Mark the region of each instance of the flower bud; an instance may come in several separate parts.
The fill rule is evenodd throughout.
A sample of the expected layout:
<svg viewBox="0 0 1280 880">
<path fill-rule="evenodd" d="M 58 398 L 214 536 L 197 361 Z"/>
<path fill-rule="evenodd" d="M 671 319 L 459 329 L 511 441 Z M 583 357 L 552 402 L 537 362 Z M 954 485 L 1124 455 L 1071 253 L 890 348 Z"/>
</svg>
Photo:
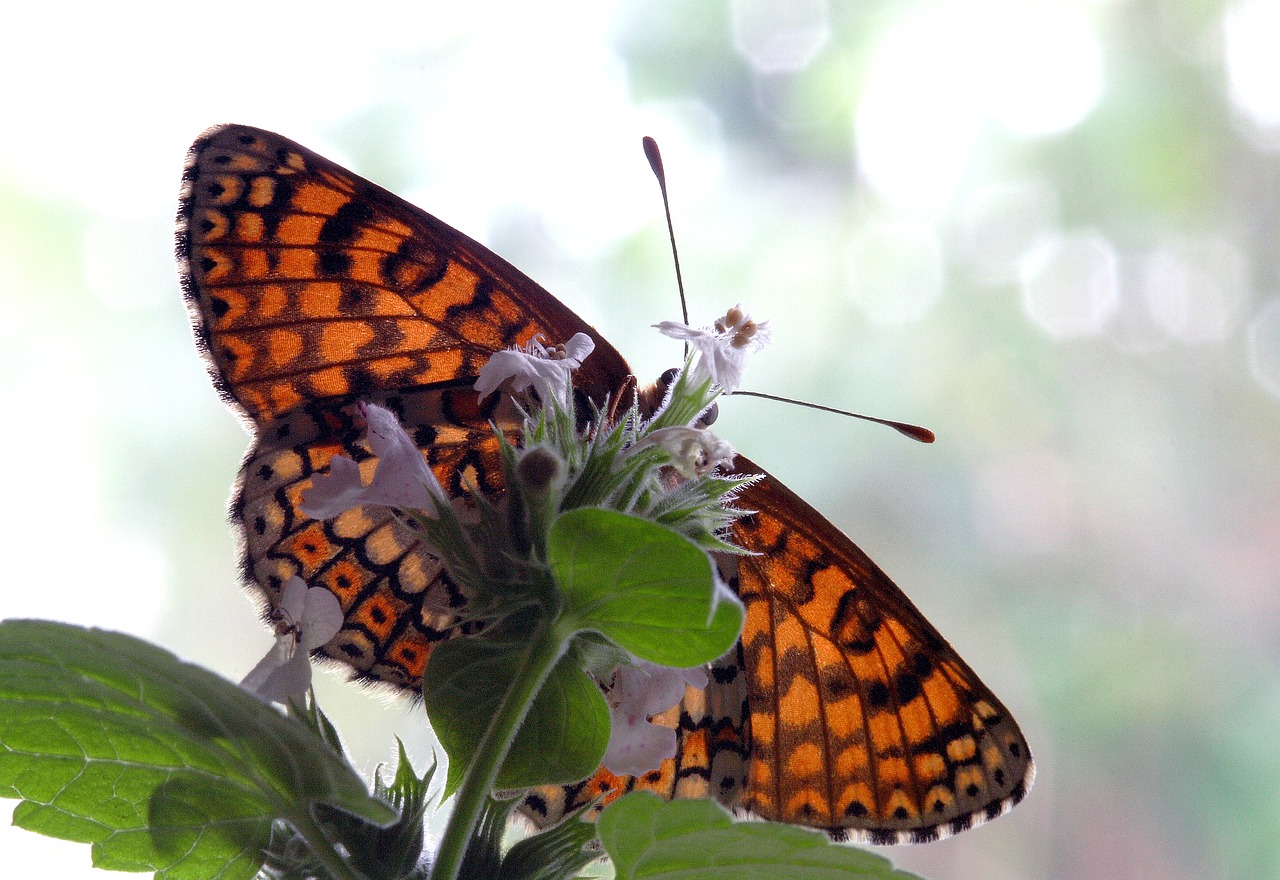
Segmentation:
<svg viewBox="0 0 1280 880">
<path fill-rule="evenodd" d="M 543 446 L 535 446 L 525 451 L 516 466 L 516 472 L 527 495 L 531 497 L 544 497 L 556 488 L 563 478 L 565 468 L 564 464 L 556 453 Z"/>
</svg>

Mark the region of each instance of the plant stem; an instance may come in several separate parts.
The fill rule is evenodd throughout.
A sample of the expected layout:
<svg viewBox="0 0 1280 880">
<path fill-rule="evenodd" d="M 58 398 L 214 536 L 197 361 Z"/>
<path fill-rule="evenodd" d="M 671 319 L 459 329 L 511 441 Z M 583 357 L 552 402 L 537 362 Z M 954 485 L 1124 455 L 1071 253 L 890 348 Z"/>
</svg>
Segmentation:
<svg viewBox="0 0 1280 880">
<path fill-rule="evenodd" d="M 498 772 L 533 701 L 566 649 L 571 635 L 553 623 L 540 626 L 530 643 L 528 654 L 478 744 L 472 761 L 466 770 L 455 798 L 454 808 L 447 823 L 430 880 L 457 880 L 464 856 L 486 798 L 493 789 Z"/>
</svg>

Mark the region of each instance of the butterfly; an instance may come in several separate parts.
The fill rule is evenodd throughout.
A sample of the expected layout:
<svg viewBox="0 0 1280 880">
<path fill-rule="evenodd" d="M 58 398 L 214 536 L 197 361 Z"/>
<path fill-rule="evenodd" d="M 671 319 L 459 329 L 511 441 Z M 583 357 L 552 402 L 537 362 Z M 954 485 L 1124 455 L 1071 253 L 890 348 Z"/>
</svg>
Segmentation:
<svg viewBox="0 0 1280 880">
<path fill-rule="evenodd" d="M 358 507 L 330 521 L 313 521 L 299 510 L 301 495 L 337 454 L 356 459 L 367 477 L 377 462 L 365 442 L 359 402 L 375 402 L 396 412 L 446 489 L 460 496 L 469 485 L 496 496 L 504 490 L 492 422 L 514 435 L 519 416 L 500 394 L 481 402 L 472 386 L 490 355 L 539 335 L 554 342 L 587 332 L 596 349 L 574 376 L 575 393 L 599 405 L 635 382 L 624 359 L 597 331 L 501 257 L 401 198 L 278 134 L 226 124 L 206 131 L 191 147 L 183 177 L 175 245 L 186 302 L 214 383 L 254 438 L 238 475 L 230 513 L 242 536 L 242 575 L 273 610 L 292 575 L 333 592 L 344 611 L 345 625 L 320 652 L 353 668 L 359 678 L 417 691 L 433 645 L 469 629 L 461 620 L 467 601 L 438 559 L 385 507 Z M 874 843 L 922 842 L 949 836 L 1004 813 L 1025 796 L 1035 772 L 1027 742 L 1009 712 L 893 582 L 855 544 L 805 501 L 740 455 L 736 472 L 765 475 L 738 495 L 737 505 L 754 512 L 734 523 L 732 537 L 747 552 L 726 572 L 747 613 L 738 647 L 712 666 L 706 689 L 689 688 L 681 704 L 652 720 L 677 730 L 677 755 L 642 777 L 617 777 L 603 767 L 588 780 L 531 791 L 522 810 L 543 825 L 593 800 L 640 787 L 670 797 L 712 797 L 740 811 Z"/>
</svg>

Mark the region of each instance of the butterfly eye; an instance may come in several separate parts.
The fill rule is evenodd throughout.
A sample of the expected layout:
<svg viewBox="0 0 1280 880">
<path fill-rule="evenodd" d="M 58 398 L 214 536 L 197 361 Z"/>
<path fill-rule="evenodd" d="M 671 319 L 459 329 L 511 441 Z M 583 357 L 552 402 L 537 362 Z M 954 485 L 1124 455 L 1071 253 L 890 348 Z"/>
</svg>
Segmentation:
<svg viewBox="0 0 1280 880">
<path fill-rule="evenodd" d="M 674 367 L 668 369 L 661 374 L 656 383 L 664 392 L 671 387 L 679 373 L 679 369 Z"/>
<path fill-rule="evenodd" d="M 715 423 L 718 417 L 718 403 L 714 403 L 698 418 L 698 426 L 705 428 Z"/>
</svg>

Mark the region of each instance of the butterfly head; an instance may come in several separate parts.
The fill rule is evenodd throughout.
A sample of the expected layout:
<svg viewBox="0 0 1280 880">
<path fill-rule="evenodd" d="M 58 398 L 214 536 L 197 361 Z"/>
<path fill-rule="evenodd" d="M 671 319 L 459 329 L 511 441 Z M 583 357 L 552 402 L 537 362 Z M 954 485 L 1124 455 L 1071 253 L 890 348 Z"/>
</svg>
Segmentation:
<svg viewBox="0 0 1280 880">
<path fill-rule="evenodd" d="M 636 388 L 634 377 L 629 377 L 630 387 L 635 392 L 640 414 L 645 418 L 652 418 L 657 411 L 662 408 L 681 373 L 679 368 L 673 367 L 666 370 L 651 384 L 642 388 Z M 697 418 L 694 425 L 699 428 L 705 428 L 715 423 L 718 416 L 718 403 L 712 402 Z"/>
</svg>

